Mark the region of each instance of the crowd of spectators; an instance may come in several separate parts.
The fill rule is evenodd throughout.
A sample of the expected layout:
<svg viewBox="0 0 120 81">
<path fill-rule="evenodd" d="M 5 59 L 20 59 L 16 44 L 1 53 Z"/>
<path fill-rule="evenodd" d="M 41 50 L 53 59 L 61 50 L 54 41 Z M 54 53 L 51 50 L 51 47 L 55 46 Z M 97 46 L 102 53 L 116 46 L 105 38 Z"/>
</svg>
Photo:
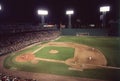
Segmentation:
<svg viewBox="0 0 120 81">
<path fill-rule="evenodd" d="M 3 73 L 0 73 L 0 81 L 38 81 L 34 79 L 25 79 L 18 77 L 17 77 Z"/>
<path fill-rule="evenodd" d="M 0 40 L 1 38 L 0 43 L 0 55 L 1 55 L 13 52 L 14 51 L 18 50 L 25 47 L 29 45 L 37 42 L 41 42 L 51 40 L 57 38 L 59 35 L 60 34 L 59 31 L 55 30 L 43 30 L 45 31 L 41 30 L 43 31 L 29 32 L 15 33 L 3 35 L 0 35 Z"/>
<path fill-rule="evenodd" d="M 0 26 L 1 30 L 0 35 L 0 56 L 3 55 L 19 50 L 25 47 L 33 44 L 38 42 L 42 42 L 52 40 L 56 38 L 60 35 L 60 32 L 56 29 L 38 29 L 40 28 L 36 26 L 36 27 L 31 25 L 30 27 L 30 24 L 28 28 L 27 25 L 23 25 L 26 27 L 21 28 L 21 26 L 19 25 L 13 25 L 15 26 L 11 25 L 13 26 L 9 25 L 6 25 L 8 27 L 4 28 L 5 25 L 1 25 Z M 9 74 L 9 71 L 8 73 L 0 72 L 0 81 L 38 81 L 29 77 L 29 79 L 27 78 L 28 79 L 23 78 L 13 75 Z M 0 71 L 2 71 L 2 69 L 0 66 Z"/>
<path fill-rule="evenodd" d="M 0 30 L 1 30 L 0 34 L 9 33 L 17 33 L 29 31 L 38 31 L 44 29 L 57 29 L 57 26 L 49 27 L 42 27 L 42 26 L 37 24 L 37 25 L 32 24 L 28 24 L 22 23 L 24 24 L 20 23 L 22 24 L 0 24 Z"/>
</svg>

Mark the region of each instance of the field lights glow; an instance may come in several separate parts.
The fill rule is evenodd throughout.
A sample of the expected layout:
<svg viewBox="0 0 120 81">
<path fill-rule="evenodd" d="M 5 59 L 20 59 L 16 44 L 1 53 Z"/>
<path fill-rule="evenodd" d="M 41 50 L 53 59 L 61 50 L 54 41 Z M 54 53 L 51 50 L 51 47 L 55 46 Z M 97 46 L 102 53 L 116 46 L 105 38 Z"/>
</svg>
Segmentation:
<svg viewBox="0 0 120 81">
<path fill-rule="evenodd" d="M 48 11 L 46 10 L 38 10 L 38 14 L 41 15 L 48 15 Z"/>
<path fill-rule="evenodd" d="M 100 7 L 100 12 L 106 12 L 110 11 L 110 6 L 104 6 Z"/>
<path fill-rule="evenodd" d="M 74 14 L 74 11 L 72 10 L 67 10 L 66 13 L 68 15 Z"/>
<path fill-rule="evenodd" d="M 0 10 L 2 10 L 2 6 L 0 4 Z"/>
</svg>

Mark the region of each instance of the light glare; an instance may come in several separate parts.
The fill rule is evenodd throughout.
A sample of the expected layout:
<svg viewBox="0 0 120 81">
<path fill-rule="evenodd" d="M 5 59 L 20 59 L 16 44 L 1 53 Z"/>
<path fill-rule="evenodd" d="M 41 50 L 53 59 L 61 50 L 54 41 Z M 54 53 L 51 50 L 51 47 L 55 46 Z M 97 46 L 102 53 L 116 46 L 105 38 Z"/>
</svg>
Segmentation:
<svg viewBox="0 0 120 81">
<path fill-rule="evenodd" d="M 110 11 L 110 6 L 104 6 L 100 7 L 100 12 L 106 12 Z"/>
<path fill-rule="evenodd" d="M 2 6 L 0 4 L 0 10 L 2 10 Z"/>
<path fill-rule="evenodd" d="M 46 10 L 38 10 L 38 14 L 41 15 L 48 15 L 48 11 Z"/>
<path fill-rule="evenodd" d="M 69 10 L 65 12 L 67 13 L 65 14 L 69 15 L 74 14 L 74 11 L 73 10 Z"/>
</svg>

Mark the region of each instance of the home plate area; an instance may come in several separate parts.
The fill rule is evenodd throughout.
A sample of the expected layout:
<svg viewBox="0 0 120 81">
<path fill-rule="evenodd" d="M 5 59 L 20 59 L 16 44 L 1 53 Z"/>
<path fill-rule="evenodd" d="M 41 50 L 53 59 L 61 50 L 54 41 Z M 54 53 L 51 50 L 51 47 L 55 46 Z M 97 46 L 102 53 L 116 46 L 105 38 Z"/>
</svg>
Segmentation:
<svg viewBox="0 0 120 81">
<path fill-rule="evenodd" d="M 69 58 L 65 60 L 52 59 L 39 57 L 36 57 L 34 51 L 32 54 L 32 52 L 30 53 L 22 54 L 16 57 L 16 62 L 31 62 L 32 64 L 36 64 L 40 61 L 46 61 L 50 62 L 63 63 L 69 65 L 69 68 L 67 69 L 72 70 L 83 71 L 85 69 L 91 69 L 102 68 L 100 67 L 105 66 L 107 65 L 107 61 L 105 57 L 98 49 L 84 45 L 70 42 L 51 42 L 44 44 L 38 49 L 37 48 L 36 54 L 39 51 L 43 50 L 41 49 L 43 48 L 51 46 L 58 47 L 68 47 L 73 48 L 75 49 L 74 54 L 75 55 L 71 58 Z M 50 53 L 48 54 L 55 55 L 56 55 L 60 53 L 60 51 L 55 49 L 52 49 L 48 51 Z M 63 49 L 62 51 L 64 51 Z"/>
</svg>

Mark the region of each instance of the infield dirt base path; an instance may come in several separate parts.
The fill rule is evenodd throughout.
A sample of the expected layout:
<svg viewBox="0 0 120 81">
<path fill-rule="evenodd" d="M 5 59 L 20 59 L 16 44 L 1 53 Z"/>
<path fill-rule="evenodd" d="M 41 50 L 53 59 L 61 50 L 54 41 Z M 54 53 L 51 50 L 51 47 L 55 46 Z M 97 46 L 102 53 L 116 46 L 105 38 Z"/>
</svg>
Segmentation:
<svg viewBox="0 0 120 81">
<path fill-rule="evenodd" d="M 19 77 L 25 79 L 32 79 L 30 78 L 35 79 L 38 81 L 106 81 L 104 80 L 93 79 L 85 78 L 73 77 L 69 76 L 71 77 L 67 76 L 63 76 L 50 74 L 38 73 L 24 72 L 23 71 L 9 70 L 4 68 L 3 65 L 4 60 L 7 56 L 8 55 L 4 56 L 1 56 L 0 59 L 0 71 L 1 73 L 5 73 L 9 75 L 16 76 L 14 77 Z"/>
<path fill-rule="evenodd" d="M 82 69 L 88 69 L 99 68 L 91 65 L 97 65 L 106 66 L 107 65 L 107 61 L 105 57 L 99 50 L 92 47 L 87 46 L 82 44 L 80 44 L 69 42 L 49 42 L 48 44 L 47 42 L 44 46 L 43 44 L 43 47 L 47 46 L 51 46 L 64 47 L 68 47 L 75 48 L 74 57 L 72 58 L 70 58 L 65 61 L 65 63 L 69 65 L 73 68 L 77 68 L 78 69 L 82 67 Z M 92 64 L 88 66 L 87 64 Z M 83 66 L 84 64 L 84 68 Z"/>
<path fill-rule="evenodd" d="M 36 63 L 40 60 L 44 61 L 55 62 L 60 63 L 64 63 L 70 66 L 70 68 L 73 68 L 70 70 L 75 70 L 73 69 L 77 70 L 82 69 L 83 72 L 83 69 L 88 69 L 101 68 L 97 66 L 106 66 L 107 64 L 106 58 L 104 56 L 100 51 L 94 48 L 84 45 L 70 42 L 50 42 L 48 43 L 41 45 L 41 47 L 37 49 L 32 53 L 23 54 L 16 57 L 16 61 L 19 62 L 26 62 L 31 60 L 31 62 Z M 38 58 L 37 56 L 37 58 L 33 55 L 42 49 L 43 48 L 48 46 L 52 46 L 61 47 L 70 47 L 75 49 L 74 56 L 73 58 L 66 59 L 66 61 L 65 61 L 56 60 L 52 59 Z M 53 49 L 52 52 L 53 50 L 59 52 L 59 51 Z"/>
<path fill-rule="evenodd" d="M 5 73 L 9 74 L 7 75 L 12 75 L 16 77 L 26 78 L 30 79 L 28 78 L 36 79 L 38 81 L 104 81 L 106 80 L 91 79 L 85 78 L 73 77 L 56 75 L 50 74 L 38 73 L 26 72 L 14 70 L 9 70 L 4 68 L 3 65 L 4 60 L 7 55 L 5 56 L 1 56 L 0 59 L 0 72 Z M 92 49 L 89 47 L 84 45 L 80 45 L 79 43 L 79 45 L 84 47 L 80 48 L 79 47 L 76 43 L 76 45 L 73 45 L 73 43 L 59 43 L 51 42 L 47 44 L 45 45 L 48 46 L 64 46 L 68 47 L 68 46 L 72 47 L 76 47 L 74 57 L 70 59 L 66 60 L 66 61 L 70 62 L 67 64 L 71 63 L 75 63 L 77 64 L 81 63 L 80 64 L 85 61 L 86 64 L 86 61 L 85 60 L 81 61 L 82 58 L 78 56 L 80 56 L 80 55 L 84 57 L 85 59 L 86 57 L 88 52 L 85 52 L 85 50 L 82 48 L 87 47 L 87 49 L 85 49 L 91 52 L 91 53 L 90 57 L 92 55 L 95 55 L 94 51 L 93 54 L 92 54 L 92 50 L 97 51 L 98 57 L 100 53 L 100 55 L 102 54 L 102 53 L 96 49 Z M 107 61 L 103 62 L 103 63 L 107 63 L 105 62 Z M 95 63 L 97 62 L 93 62 L 91 63 Z M 82 52 L 85 54 L 80 53 Z M 75 57 L 77 56 L 80 58 Z M 102 57 L 104 57 L 104 56 L 100 56 Z M 89 48 L 91 49 L 88 49 Z M 88 57 L 87 58 L 88 60 Z M 93 57 L 92 58 L 93 60 Z M 69 60 L 71 61 L 68 61 Z"/>
</svg>

